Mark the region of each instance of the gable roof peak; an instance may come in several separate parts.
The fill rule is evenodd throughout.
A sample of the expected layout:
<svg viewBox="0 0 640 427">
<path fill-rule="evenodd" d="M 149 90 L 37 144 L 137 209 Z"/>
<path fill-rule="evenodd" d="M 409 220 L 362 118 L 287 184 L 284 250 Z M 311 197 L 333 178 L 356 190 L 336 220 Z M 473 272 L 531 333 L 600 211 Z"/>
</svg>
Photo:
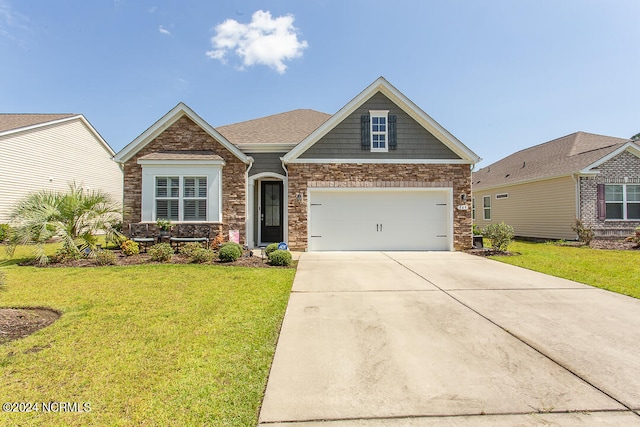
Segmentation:
<svg viewBox="0 0 640 427">
<path fill-rule="evenodd" d="M 114 159 L 116 162 L 123 163 L 129 160 L 139 151 L 182 117 L 186 116 L 200 127 L 204 131 L 217 141 L 244 163 L 249 164 L 252 160 L 247 156 L 208 123 L 204 120 L 183 102 L 179 102 L 176 106 L 163 116 L 115 155 Z"/>
</svg>

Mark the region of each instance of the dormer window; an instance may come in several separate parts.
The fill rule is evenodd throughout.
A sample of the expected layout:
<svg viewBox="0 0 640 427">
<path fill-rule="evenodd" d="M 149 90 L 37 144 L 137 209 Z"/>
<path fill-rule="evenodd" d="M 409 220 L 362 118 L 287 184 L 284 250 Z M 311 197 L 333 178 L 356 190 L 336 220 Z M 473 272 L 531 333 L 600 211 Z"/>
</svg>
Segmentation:
<svg viewBox="0 0 640 427">
<path fill-rule="evenodd" d="M 388 126 L 388 111 L 370 111 L 371 125 L 371 152 L 388 152 L 388 143 L 387 145 L 388 138 L 387 134 Z"/>
<path fill-rule="evenodd" d="M 361 115 L 361 129 L 362 149 L 374 152 L 387 152 L 390 150 L 395 150 L 397 146 L 396 135 L 396 115 L 389 115 L 389 110 L 371 110 L 368 115 Z"/>
</svg>

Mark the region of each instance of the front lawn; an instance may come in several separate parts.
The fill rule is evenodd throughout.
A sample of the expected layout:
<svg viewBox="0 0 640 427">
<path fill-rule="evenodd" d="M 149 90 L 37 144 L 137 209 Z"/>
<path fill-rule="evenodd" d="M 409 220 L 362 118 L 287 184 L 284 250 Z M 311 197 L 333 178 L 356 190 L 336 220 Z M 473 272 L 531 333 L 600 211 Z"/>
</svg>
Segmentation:
<svg viewBox="0 0 640 427">
<path fill-rule="evenodd" d="M 490 258 L 506 263 L 583 283 L 634 297 L 640 299 L 640 250 L 614 250 L 594 249 L 587 247 L 575 247 L 561 246 L 549 243 L 538 243 L 515 241 L 509 247 L 510 252 L 520 254 L 513 256 L 494 256 Z"/>
<path fill-rule="evenodd" d="M 78 408 L 90 408 L 89 412 L 42 412 L 20 413 L 0 413 L 0 425 L 93 425 L 97 426 L 168 425 L 255 426 L 276 342 L 294 276 L 295 269 L 227 267 L 207 265 L 142 265 L 122 267 L 56 268 L 19 267 L 11 262 L 2 264 L 4 252 L 0 252 L 0 270 L 6 274 L 6 284 L 0 287 L 0 307 L 50 307 L 63 313 L 58 321 L 28 337 L 0 345 L 0 402 L 79 402 Z"/>
</svg>

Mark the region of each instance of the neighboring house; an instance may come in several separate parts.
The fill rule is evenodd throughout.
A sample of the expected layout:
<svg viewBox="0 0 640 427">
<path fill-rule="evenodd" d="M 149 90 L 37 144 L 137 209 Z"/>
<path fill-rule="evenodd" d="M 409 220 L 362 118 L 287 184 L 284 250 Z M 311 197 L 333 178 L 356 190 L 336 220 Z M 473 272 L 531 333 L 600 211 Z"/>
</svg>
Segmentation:
<svg viewBox="0 0 640 427">
<path fill-rule="evenodd" d="M 470 209 L 471 169 L 480 158 L 442 127 L 383 78 L 379 78 L 335 114 L 330 115 L 310 110 L 297 110 L 236 124 L 214 128 L 182 103 L 178 105 L 118 153 L 114 158 L 124 166 L 125 207 L 129 210 L 124 222 L 145 222 L 153 225 L 159 218 L 169 218 L 174 222 L 208 223 L 228 240 L 230 231 L 237 231 L 241 243 L 254 247 L 285 240 L 295 250 L 453 250 L 471 247 L 471 213 Z"/>
<path fill-rule="evenodd" d="M 8 223 L 11 210 L 16 203 L 30 193 L 41 190 L 67 190 L 70 183 L 74 182 L 88 189 L 99 189 L 111 194 L 118 203 L 122 201 L 122 171 L 119 165 L 113 161 L 114 152 L 82 114 L 0 114 L 0 160 L 2 164 L 2 172 L 0 176 L 0 223 Z"/>
<path fill-rule="evenodd" d="M 577 217 L 587 226 L 593 228 L 597 236 L 627 236 L 640 222 L 640 147 L 636 141 L 578 132 L 518 152 L 473 173 L 473 199 L 474 223 L 482 228 L 491 223 L 504 222 L 514 227 L 515 235 L 523 237 L 574 240 L 578 237 L 571 227 Z"/>
</svg>

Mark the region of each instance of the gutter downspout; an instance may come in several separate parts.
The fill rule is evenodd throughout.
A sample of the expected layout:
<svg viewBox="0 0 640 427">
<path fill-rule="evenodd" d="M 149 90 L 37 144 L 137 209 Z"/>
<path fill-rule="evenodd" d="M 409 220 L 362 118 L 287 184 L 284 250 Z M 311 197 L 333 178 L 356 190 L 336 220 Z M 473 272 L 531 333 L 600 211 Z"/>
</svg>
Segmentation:
<svg viewBox="0 0 640 427">
<path fill-rule="evenodd" d="M 572 176 L 575 182 L 576 187 L 575 198 L 575 215 L 576 219 L 581 220 L 581 209 L 580 202 L 581 198 L 580 191 L 580 175 L 577 173 L 573 173 Z M 576 235 L 575 239 L 578 240 L 579 238 L 576 233 Z"/>
</svg>

